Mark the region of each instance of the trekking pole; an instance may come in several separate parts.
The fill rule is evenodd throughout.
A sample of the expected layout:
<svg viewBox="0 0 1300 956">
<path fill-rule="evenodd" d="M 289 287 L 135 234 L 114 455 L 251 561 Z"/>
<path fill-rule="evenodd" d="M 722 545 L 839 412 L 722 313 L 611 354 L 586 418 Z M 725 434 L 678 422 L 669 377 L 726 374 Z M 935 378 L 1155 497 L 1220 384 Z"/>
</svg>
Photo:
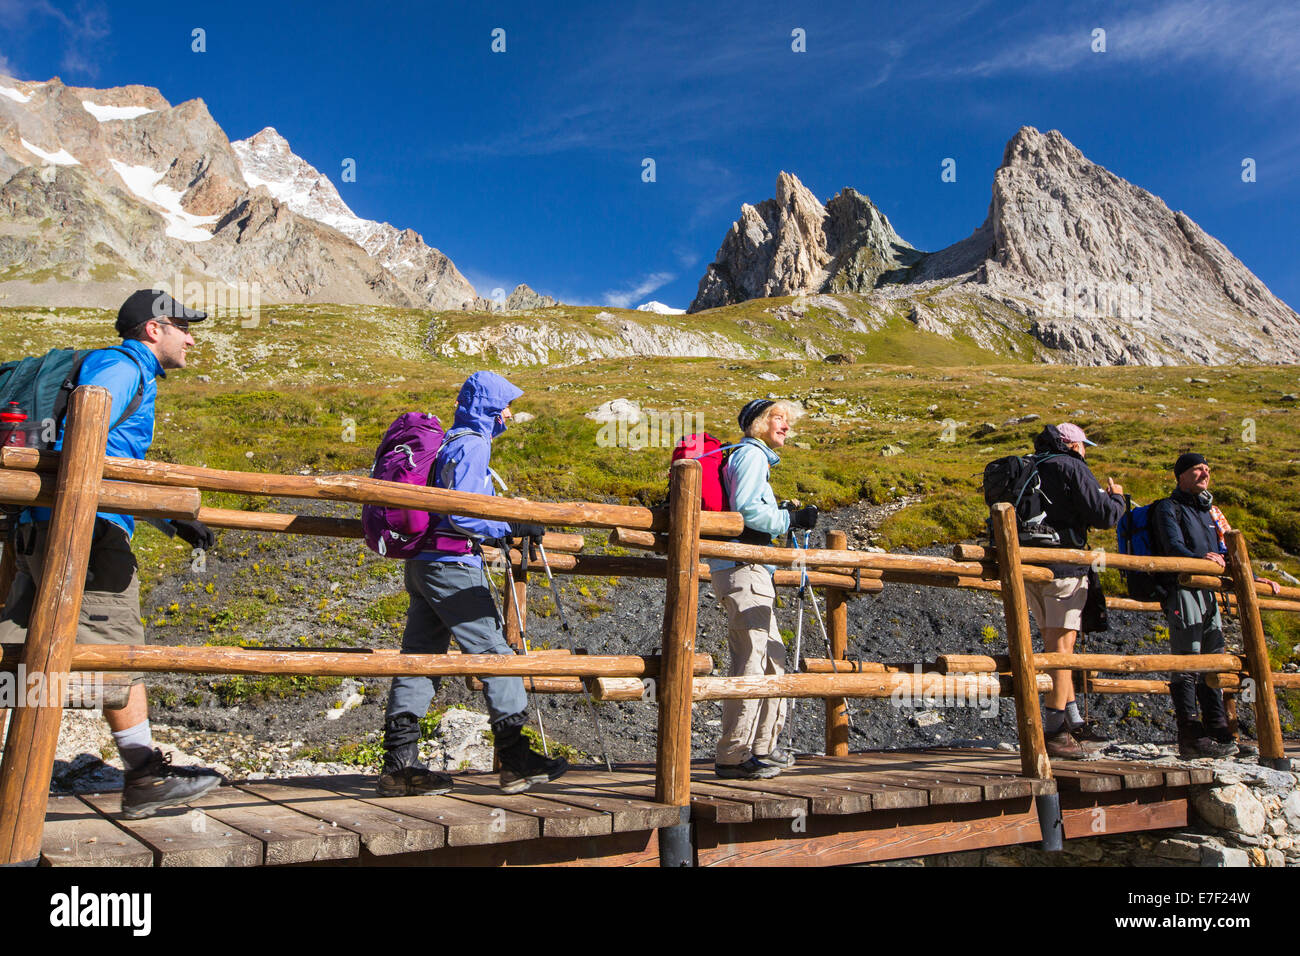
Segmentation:
<svg viewBox="0 0 1300 956">
<path fill-rule="evenodd" d="M 562 629 L 566 636 L 566 641 L 569 651 L 575 652 L 574 640 L 559 590 L 555 584 L 545 549 L 541 542 L 537 542 L 536 546 L 540 555 L 561 623 Z M 601 750 L 602 758 L 608 771 L 612 772 L 612 764 L 608 755 L 608 749 L 594 702 L 584 681 L 583 693 Z"/>
<path fill-rule="evenodd" d="M 505 537 L 502 541 L 501 552 L 504 558 L 505 581 L 510 600 L 514 603 L 516 618 L 520 623 L 520 632 L 524 657 L 530 653 L 526 633 L 525 619 L 520 613 L 514 579 L 510 564 L 510 537 Z M 544 755 L 549 758 L 549 747 L 545 733 L 539 704 L 533 691 L 535 687 L 534 679 L 530 676 L 527 682 L 530 698 L 534 709 L 543 748 Z"/>
</svg>

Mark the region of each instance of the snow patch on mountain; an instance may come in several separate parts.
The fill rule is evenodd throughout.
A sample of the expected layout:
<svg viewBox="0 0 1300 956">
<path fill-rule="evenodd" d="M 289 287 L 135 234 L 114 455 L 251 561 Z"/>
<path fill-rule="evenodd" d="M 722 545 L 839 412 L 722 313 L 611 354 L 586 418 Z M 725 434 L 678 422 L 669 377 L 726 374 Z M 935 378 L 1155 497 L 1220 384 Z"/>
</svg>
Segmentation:
<svg viewBox="0 0 1300 956">
<path fill-rule="evenodd" d="M 122 106 L 102 105 L 83 100 L 82 105 L 95 119 L 101 122 L 116 120 L 133 119 L 156 111 L 147 107 L 139 106 Z M 1 93 L 4 88 L 0 88 Z"/>
<path fill-rule="evenodd" d="M 61 148 L 55 153 L 49 153 L 32 144 L 25 139 L 20 138 L 20 142 L 24 149 L 48 163 L 63 166 L 74 166 L 82 164 L 65 149 Z"/>
<path fill-rule="evenodd" d="M 30 95 L 9 87 L 0 86 L 0 95 L 4 96 L 19 103 L 26 103 L 31 99 Z"/>
<path fill-rule="evenodd" d="M 131 192 L 139 198 L 161 209 L 168 223 L 166 236 L 190 242 L 203 242 L 213 238 L 213 233 L 198 227 L 214 223 L 219 220 L 220 216 L 197 216 L 185 211 L 181 205 L 182 192 L 159 184 L 165 174 L 142 165 L 130 165 L 110 158 L 111 165 Z"/>
<path fill-rule="evenodd" d="M 292 152 L 289 143 L 272 127 L 266 127 L 252 138 L 231 142 L 243 175 L 250 187 L 264 186 L 275 199 L 287 205 L 294 212 L 335 228 L 365 248 L 366 242 L 382 229 L 382 224 L 361 219 L 344 202 L 330 179 Z"/>
<path fill-rule="evenodd" d="M 646 312 L 663 315 L 672 315 L 685 314 L 686 310 L 674 308 L 654 300 L 636 306 L 636 311 Z"/>
</svg>

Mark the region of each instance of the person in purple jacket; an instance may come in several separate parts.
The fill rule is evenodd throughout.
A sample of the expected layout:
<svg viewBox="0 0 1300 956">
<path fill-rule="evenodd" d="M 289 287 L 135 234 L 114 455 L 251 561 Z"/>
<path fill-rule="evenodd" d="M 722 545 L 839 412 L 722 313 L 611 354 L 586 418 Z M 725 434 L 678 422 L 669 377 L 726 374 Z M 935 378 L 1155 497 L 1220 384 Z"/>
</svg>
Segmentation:
<svg viewBox="0 0 1300 956">
<path fill-rule="evenodd" d="M 514 654 L 504 636 L 477 546 L 479 542 L 542 537 L 541 526 L 490 521 L 461 515 L 445 515 L 431 528 L 428 550 L 405 562 L 405 581 L 410 600 L 401 651 L 413 654 L 446 653 L 453 637 L 465 654 Z M 460 391 L 452 430 L 448 432 L 435 460 L 433 483 L 440 488 L 492 495 L 495 475 L 490 466 L 491 440 L 503 432 L 511 415 L 509 404 L 523 394 L 521 390 L 494 372 L 480 371 L 467 378 Z M 428 770 L 418 759 L 419 719 L 427 713 L 439 682 L 426 676 L 394 677 L 390 690 L 384 734 L 385 761 L 376 788 L 382 796 L 446 793 L 453 787 L 450 776 Z M 531 749 L 521 732 L 526 720 L 527 697 L 521 677 L 486 677 L 482 680 L 499 762 L 501 790 L 515 794 L 534 784 L 556 779 L 569 768 L 563 758 L 549 759 Z"/>
</svg>

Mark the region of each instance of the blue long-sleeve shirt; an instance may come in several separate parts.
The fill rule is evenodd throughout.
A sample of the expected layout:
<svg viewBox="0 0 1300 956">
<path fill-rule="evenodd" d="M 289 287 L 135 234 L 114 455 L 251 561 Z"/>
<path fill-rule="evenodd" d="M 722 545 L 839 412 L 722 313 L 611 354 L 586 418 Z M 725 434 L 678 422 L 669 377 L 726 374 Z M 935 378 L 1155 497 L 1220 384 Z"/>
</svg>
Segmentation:
<svg viewBox="0 0 1300 956">
<path fill-rule="evenodd" d="M 741 514 L 746 527 L 771 537 L 783 534 L 789 530 L 791 515 L 789 511 L 780 508 L 768 479 L 771 467 L 781 462 L 779 456 L 760 440 L 747 436 L 729 455 L 722 474 L 723 482 L 731 509 Z M 708 559 L 707 563 L 713 572 L 737 566 L 737 562 L 721 559 Z M 774 566 L 764 565 L 767 572 L 774 573 Z"/>
<path fill-rule="evenodd" d="M 155 356 L 144 343 L 136 340 L 124 340 L 120 347 L 98 350 L 84 358 L 77 385 L 94 385 L 106 388 L 112 396 L 110 422 L 118 423 L 108 431 L 106 454 L 110 456 L 144 459 L 151 445 L 155 426 L 156 379 L 165 377 L 165 371 Z M 133 534 L 135 523 L 132 516 L 106 513 L 96 515 L 123 528 L 130 538 Z M 51 512 L 49 508 L 29 508 L 20 520 L 49 521 Z M 126 420 L 118 422 L 139 389 L 143 378 L 143 389 L 139 406 Z M 53 448 L 61 450 L 64 436 L 61 428 Z"/>
<path fill-rule="evenodd" d="M 495 496 L 490 465 L 492 439 L 506 430 L 499 414 L 523 392 L 500 375 L 490 372 L 476 372 L 468 378 L 460 391 L 453 426 L 437 455 L 435 481 L 436 487 Z M 509 523 L 459 515 L 444 515 L 435 525 L 436 533 L 478 539 L 503 537 L 509 534 Z M 426 551 L 417 556 L 419 560 L 462 562 L 478 565 L 482 563 L 478 556 Z"/>
</svg>

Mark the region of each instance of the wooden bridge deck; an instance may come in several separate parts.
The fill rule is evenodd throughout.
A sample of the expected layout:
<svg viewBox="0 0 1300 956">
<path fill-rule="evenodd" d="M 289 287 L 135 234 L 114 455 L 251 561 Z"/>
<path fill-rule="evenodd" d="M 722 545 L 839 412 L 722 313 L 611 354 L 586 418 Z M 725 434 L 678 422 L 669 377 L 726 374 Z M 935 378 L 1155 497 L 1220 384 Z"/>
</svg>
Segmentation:
<svg viewBox="0 0 1300 956">
<path fill-rule="evenodd" d="M 43 834 L 42 866 L 466 865 L 658 865 L 657 828 L 684 822 L 682 809 L 655 803 L 652 765 L 624 765 L 612 772 L 582 766 L 553 783 L 513 796 L 500 794 L 491 773 L 458 773 L 454 792 L 445 796 L 382 798 L 373 793 L 373 776 L 354 775 L 244 782 L 218 790 L 192 805 L 133 822 L 120 818 L 118 793 L 52 797 Z M 1040 835 L 1032 795 L 1045 784 L 1020 777 L 1018 756 L 1003 751 L 939 749 L 858 753 L 843 758 L 808 756 L 773 781 L 721 781 L 704 761 L 694 765 L 690 813 L 700 865 L 825 865 L 864 862 L 1038 841 Z M 1053 761 L 1067 838 L 1185 826 L 1188 820 L 1188 787 L 1212 780 L 1210 770 L 1192 764 L 1173 766 L 1127 761 Z"/>
</svg>

